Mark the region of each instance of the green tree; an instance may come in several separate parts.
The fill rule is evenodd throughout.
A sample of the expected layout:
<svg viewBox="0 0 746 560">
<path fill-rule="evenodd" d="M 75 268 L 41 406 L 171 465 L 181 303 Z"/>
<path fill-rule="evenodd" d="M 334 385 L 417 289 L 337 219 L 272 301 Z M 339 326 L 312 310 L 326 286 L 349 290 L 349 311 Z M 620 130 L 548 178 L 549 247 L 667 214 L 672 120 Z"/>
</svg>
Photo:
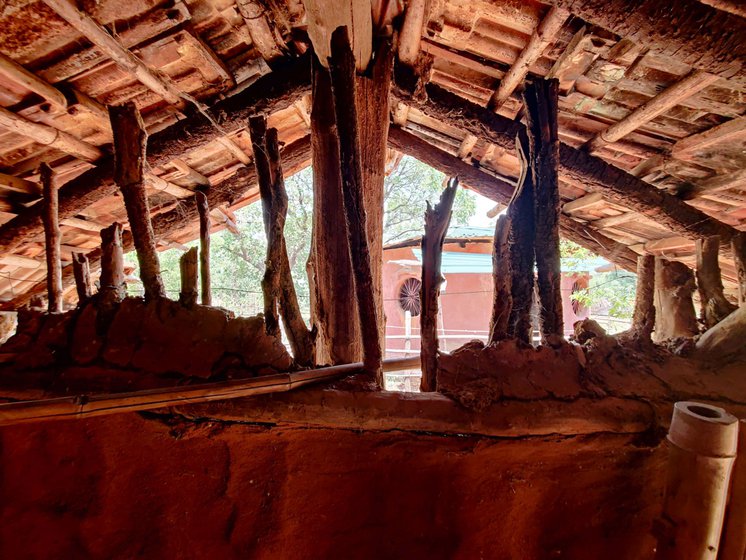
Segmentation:
<svg viewBox="0 0 746 560">
<path fill-rule="evenodd" d="M 254 203 L 235 212 L 238 235 L 224 229 L 211 237 L 211 267 L 214 304 L 233 310 L 242 315 L 252 315 L 262 310 L 261 279 L 264 273 L 266 252 L 266 238 L 263 225 L 261 203 Z M 426 202 L 437 203 L 445 176 L 413 158 L 404 157 L 397 168 L 386 178 L 384 188 L 384 243 L 422 235 Z M 310 167 L 286 179 L 286 187 L 289 201 L 288 214 L 284 231 L 291 269 L 302 309 L 309 310 L 309 288 L 306 267 L 311 242 L 313 194 L 313 175 Z M 172 249 L 160 253 L 162 273 L 168 296 L 177 298 L 180 284 L 179 259 L 183 251 Z M 468 223 L 476 208 L 475 195 L 462 189 L 457 196 L 454 205 L 452 224 L 461 225 Z M 134 253 L 126 256 L 129 263 L 136 265 Z M 141 293 L 139 287 L 132 286 L 130 292 Z M 196 241 L 187 245 L 194 246 Z"/>
</svg>

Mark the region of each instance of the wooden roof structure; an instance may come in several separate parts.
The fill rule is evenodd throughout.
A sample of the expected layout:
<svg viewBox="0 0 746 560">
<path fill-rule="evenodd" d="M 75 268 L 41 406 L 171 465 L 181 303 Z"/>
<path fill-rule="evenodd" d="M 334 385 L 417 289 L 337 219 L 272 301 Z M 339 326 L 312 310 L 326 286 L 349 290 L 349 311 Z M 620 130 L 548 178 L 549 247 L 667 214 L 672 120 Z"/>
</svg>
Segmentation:
<svg viewBox="0 0 746 560">
<path fill-rule="evenodd" d="M 391 148 L 447 163 L 461 175 L 462 183 L 499 201 L 506 198 L 521 169 L 512 143 L 524 112 L 520 91 L 527 75 L 556 77 L 560 84 L 561 193 L 563 204 L 562 232 L 628 269 L 638 254 L 657 254 L 694 266 L 696 238 L 717 233 L 723 242 L 720 263 L 727 294 L 735 296 L 737 273 L 727 252 L 731 237 L 746 226 L 746 22 L 742 8 L 729 0 L 631 1 L 552 0 L 546 4 L 513 0 L 412 0 L 408 3 L 372 0 L 369 19 L 367 2 L 349 1 L 339 18 L 362 12 L 366 17 L 355 20 L 355 38 L 363 50 L 371 35 L 398 29 L 398 64 L 417 67 L 417 92 L 403 86 L 403 77 L 392 91 Z M 282 141 L 285 172 L 290 174 L 310 164 L 310 46 L 320 31 L 319 12 L 328 17 L 331 4 L 323 0 L 136 0 L 130 1 L 12 0 L 0 8 L 0 306 L 12 310 L 45 290 L 44 239 L 40 215 L 39 165 L 48 162 L 59 181 L 63 265 L 72 262 L 72 252 L 97 253 L 100 230 L 115 221 L 127 223 L 123 202 L 112 180 L 112 134 L 106 107 L 134 100 L 151 135 L 148 148 L 150 203 L 159 248 L 178 246 L 198 235 L 193 192 L 203 188 L 208 194 L 215 228 L 231 227 L 233 210 L 259 199 L 246 118 L 256 111 L 265 112 Z"/>
</svg>

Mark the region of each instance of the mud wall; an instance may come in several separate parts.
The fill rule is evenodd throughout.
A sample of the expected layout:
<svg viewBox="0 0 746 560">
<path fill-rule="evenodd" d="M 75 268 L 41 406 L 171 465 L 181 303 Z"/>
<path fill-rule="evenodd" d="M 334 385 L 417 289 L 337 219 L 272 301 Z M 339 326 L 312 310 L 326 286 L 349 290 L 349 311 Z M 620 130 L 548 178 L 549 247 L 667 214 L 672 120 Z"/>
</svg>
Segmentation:
<svg viewBox="0 0 746 560">
<path fill-rule="evenodd" d="M 448 437 L 398 432 L 358 432 L 350 430 L 186 422 L 129 414 L 96 419 L 0 428 L 0 558 L 356 558 L 627 559 L 651 559 L 653 542 L 649 528 L 661 502 L 665 448 L 630 436 L 597 436 L 507 439 L 476 437 Z"/>
</svg>

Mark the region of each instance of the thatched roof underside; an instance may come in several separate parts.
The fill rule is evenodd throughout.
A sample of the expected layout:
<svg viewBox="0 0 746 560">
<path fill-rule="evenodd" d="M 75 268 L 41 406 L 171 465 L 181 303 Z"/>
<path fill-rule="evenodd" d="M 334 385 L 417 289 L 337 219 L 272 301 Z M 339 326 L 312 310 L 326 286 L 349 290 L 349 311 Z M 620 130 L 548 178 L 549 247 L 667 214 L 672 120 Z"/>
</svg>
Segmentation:
<svg viewBox="0 0 746 560">
<path fill-rule="evenodd" d="M 690 56 L 664 56 L 665 50 L 583 20 L 584 10 L 573 11 L 573 2 L 556 2 L 568 11 L 533 2 L 454 0 L 430 1 L 419 49 L 434 57 L 430 81 L 485 107 L 496 96 L 499 114 L 512 119 L 522 119 L 521 81 L 511 88 L 506 77 L 517 62 L 527 64 L 531 75 L 558 77 L 560 84 L 560 141 L 576 148 L 595 141 L 595 155 L 657 187 L 673 194 L 720 221 L 741 230 L 746 229 L 746 81 L 731 60 L 732 71 L 714 64 L 711 74 Z M 129 1 L 83 0 L 79 7 L 149 68 L 165 91 L 102 51 L 42 1 L 11 0 L 0 9 L 0 105 L 7 109 L 0 114 L 0 221 L 8 229 L 39 200 L 38 167 L 42 161 L 51 164 L 63 184 L 108 158 L 111 151 L 111 131 L 104 106 L 134 100 L 140 109 L 151 136 L 196 112 L 192 97 L 205 108 L 252 85 L 288 59 L 308 50 L 308 20 L 301 0 L 258 2 L 250 0 Z M 152 169 L 151 205 L 154 216 L 173 210 L 200 185 L 222 183 L 252 158 L 251 145 L 246 128 L 226 128 L 220 136 L 194 150 L 176 153 Z M 694 264 L 694 241 L 673 233 L 654 219 L 584 190 L 582 184 L 561 183 L 564 213 L 638 253 L 652 252 Z M 394 100 L 391 107 L 393 120 L 407 131 L 489 173 L 514 183 L 520 170 L 515 154 Z M 13 308 L 21 296 L 45 280 L 43 235 L 29 236 L 0 254 L 0 303 Z M 127 222 L 121 197 L 113 190 L 62 222 L 62 264 L 70 264 L 72 252 L 88 252 L 100 246 L 99 231 L 114 221 Z M 278 128 L 281 141 L 287 145 L 309 136 L 310 89 L 269 115 L 269 126 Z M 232 227 L 232 211 L 259 198 L 256 186 L 231 203 L 212 209 L 214 228 Z M 9 58 L 52 87 L 47 92 L 1 70 Z M 161 249 L 177 246 L 196 237 L 198 224 L 194 222 L 159 239 Z M 398 2 L 373 2 L 374 23 L 385 23 L 398 14 Z M 736 274 L 731 260 L 724 254 L 720 260 L 727 292 L 734 296 Z M 632 129 L 616 139 L 610 126 L 632 120 Z M 12 114 L 43 127 L 7 125 Z M 294 164 L 297 169 L 311 162 L 307 159 Z M 169 100 L 171 91 L 186 96 Z M 729 13 L 730 22 L 745 20 Z M 648 113 L 638 108 L 653 103 Z"/>
</svg>

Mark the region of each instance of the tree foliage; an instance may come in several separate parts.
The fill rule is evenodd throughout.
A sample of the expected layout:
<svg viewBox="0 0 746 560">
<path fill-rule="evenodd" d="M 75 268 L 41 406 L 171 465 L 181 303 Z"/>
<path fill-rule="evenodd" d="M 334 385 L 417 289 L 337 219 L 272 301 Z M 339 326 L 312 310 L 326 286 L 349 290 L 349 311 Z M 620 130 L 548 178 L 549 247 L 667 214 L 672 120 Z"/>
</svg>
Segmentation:
<svg viewBox="0 0 746 560">
<path fill-rule="evenodd" d="M 261 281 L 265 269 L 266 237 L 263 224 L 261 204 L 257 202 L 235 212 L 238 236 L 224 229 L 211 237 L 211 264 L 213 295 L 213 304 L 230 309 L 241 315 L 252 315 L 262 310 Z M 386 178 L 384 186 L 384 243 L 418 236 L 424 232 L 424 214 L 426 202 L 437 203 L 445 176 L 413 158 L 404 157 L 396 169 Z M 301 308 L 307 311 L 309 307 L 309 288 L 306 268 L 311 242 L 313 196 L 313 178 L 312 169 L 308 168 L 285 180 L 289 200 L 288 214 L 284 231 L 290 264 Z M 177 248 L 160 253 L 162 274 L 169 297 L 178 298 L 180 282 L 179 261 L 182 251 Z M 473 215 L 476 207 L 474 194 L 461 189 L 454 204 L 452 225 L 465 225 Z M 135 254 L 128 254 L 126 260 L 136 266 Z"/>
</svg>

